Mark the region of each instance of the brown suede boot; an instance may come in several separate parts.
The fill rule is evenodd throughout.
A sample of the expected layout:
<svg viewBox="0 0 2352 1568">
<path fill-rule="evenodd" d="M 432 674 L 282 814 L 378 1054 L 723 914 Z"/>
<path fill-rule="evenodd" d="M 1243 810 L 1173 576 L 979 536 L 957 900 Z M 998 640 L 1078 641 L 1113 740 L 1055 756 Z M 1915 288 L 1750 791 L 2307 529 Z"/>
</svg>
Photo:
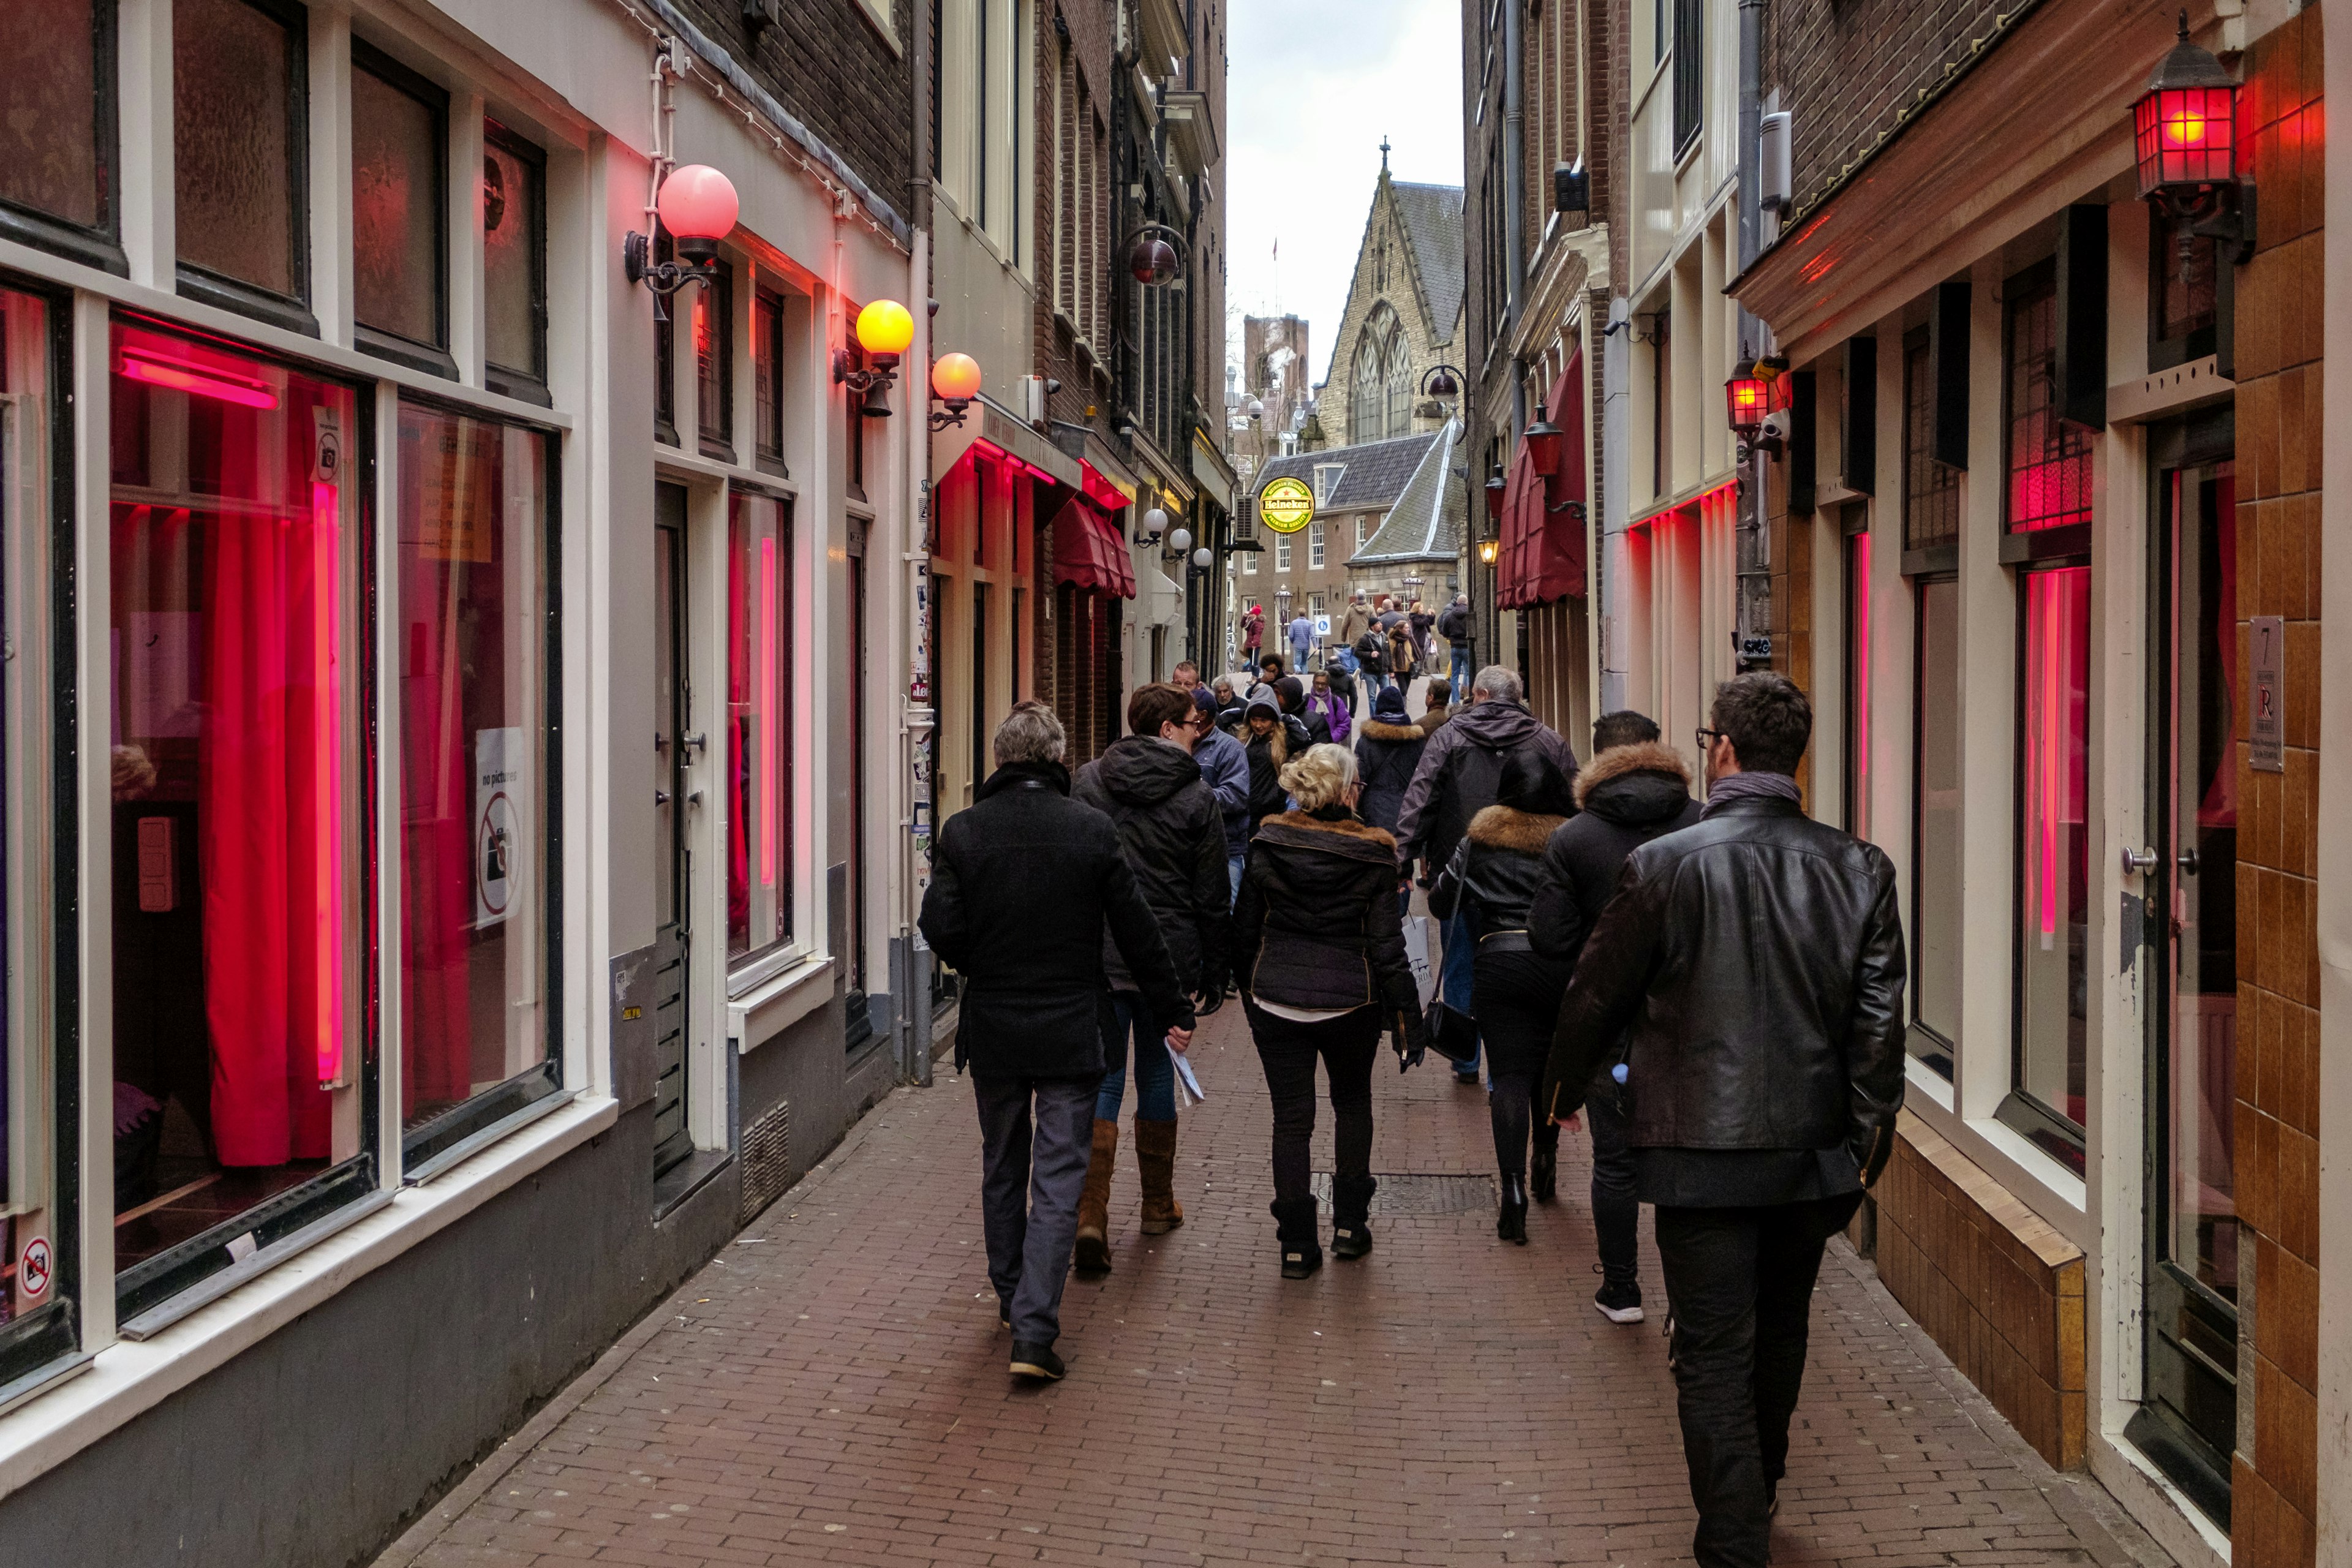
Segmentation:
<svg viewBox="0 0 2352 1568">
<path fill-rule="evenodd" d="M 1108 1273 L 1112 1263 L 1108 1246 L 1108 1204 L 1118 1139 L 1118 1126 L 1116 1121 L 1097 1120 L 1093 1122 L 1093 1142 L 1089 1165 L 1077 1212 L 1075 1256 L 1075 1267 L 1083 1273 Z"/>
<path fill-rule="evenodd" d="M 1148 1236 L 1162 1235 L 1181 1226 L 1184 1219 L 1183 1209 L 1173 1194 L 1173 1171 L 1178 1125 L 1176 1120 L 1151 1121 L 1137 1116 L 1132 1126 L 1141 1186 L 1141 1232 Z"/>
</svg>

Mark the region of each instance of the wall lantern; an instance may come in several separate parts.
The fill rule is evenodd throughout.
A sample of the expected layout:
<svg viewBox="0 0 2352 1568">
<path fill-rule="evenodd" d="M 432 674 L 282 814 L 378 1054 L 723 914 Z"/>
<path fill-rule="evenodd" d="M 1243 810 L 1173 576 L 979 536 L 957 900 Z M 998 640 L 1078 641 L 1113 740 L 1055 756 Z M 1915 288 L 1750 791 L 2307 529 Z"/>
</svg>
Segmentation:
<svg viewBox="0 0 2352 1568">
<path fill-rule="evenodd" d="M 833 380 L 863 395 L 858 413 L 865 417 L 887 417 L 890 414 L 886 394 L 896 382 L 899 360 L 911 345 L 915 326 L 911 313 L 897 300 L 876 300 L 863 308 L 855 323 L 854 334 L 870 362 L 870 368 L 854 368 L 847 351 L 835 351 L 833 361 Z"/>
<path fill-rule="evenodd" d="M 1744 440 L 1751 438 L 1760 431 L 1770 408 L 1770 384 L 1761 376 L 1750 375 L 1734 375 L 1726 384 L 1728 423 L 1735 435 Z"/>
<path fill-rule="evenodd" d="M 929 427 L 935 431 L 963 423 L 971 402 L 979 395 L 982 382 L 982 369 L 971 356 L 960 353 L 951 353 L 938 359 L 931 372 L 931 391 L 945 405 L 945 411 L 929 415 Z"/>
<path fill-rule="evenodd" d="M 1461 389 L 1458 370 L 1449 364 L 1440 363 L 1423 374 L 1419 389 L 1424 396 L 1441 399 L 1451 399 L 1458 396 Z"/>
<path fill-rule="evenodd" d="M 1482 564 L 1492 566 L 1496 563 L 1499 550 L 1499 540 L 1492 538 L 1479 540 L 1477 548 L 1479 559 Z"/>
<path fill-rule="evenodd" d="M 2185 256 L 2196 236 L 2233 242 L 2240 264 L 2251 258 L 2254 233 L 2252 185 L 2239 179 L 2235 131 L 2239 85 L 2213 54 L 2189 41 L 2186 10 L 2180 13 L 2177 43 L 2157 68 L 2133 110 L 2138 195 L 2159 207 L 2181 227 L 2180 243 Z"/>
<path fill-rule="evenodd" d="M 1490 518 L 1499 519 L 1502 514 L 1507 485 L 1502 465 L 1497 462 L 1491 466 L 1490 474 L 1484 486 L 1487 509 Z"/>
<path fill-rule="evenodd" d="M 1177 280 L 1182 263 L 1183 236 L 1168 225 L 1154 222 L 1143 225 L 1129 236 L 1122 247 L 1129 272 L 1138 283 L 1147 287 L 1161 287 Z"/>
<path fill-rule="evenodd" d="M 706 283 L 715 277 L 718 243 L 734 229 L 740 207 L 732 183 L 716 168 L 698 164 L 677 167 L 663 181 L 655 205 L 662 229 L 670 236 L 677 260 L 655 264 L 650 260 L 651 242 L 647 236 L 633 231 L 625 236 L 624 268 L 630 283 L 643 283 L 656 297 L 656 320 L 668 320 L 662 299 L 690 284 Z"/>
<path fill-rule="evenodd" d="M 1547 479 L 1556 477 L 1560 470 L 1565 443 L 1565 432 L 1549 420 L 1547 404 L 1538 402 L 1534 421 L 1523 432 L 1534 472 Z"/>
<path fill-rule="evenodd" d="M 1192 536 L 1188 529 L 1179 526 L 1169 532 L 1166 542 L 1168 549 L 1173 553 L 1181 554 L 1189 551 L 1192 544 Z"/>
<path fill-rule="evenodd" d="M 1146 542 L 1157 542 L 1168 531 L 1170 520 L 1167 512 L 1157 505 L 1146 510 L 1140 521 Z"/>
</svg>

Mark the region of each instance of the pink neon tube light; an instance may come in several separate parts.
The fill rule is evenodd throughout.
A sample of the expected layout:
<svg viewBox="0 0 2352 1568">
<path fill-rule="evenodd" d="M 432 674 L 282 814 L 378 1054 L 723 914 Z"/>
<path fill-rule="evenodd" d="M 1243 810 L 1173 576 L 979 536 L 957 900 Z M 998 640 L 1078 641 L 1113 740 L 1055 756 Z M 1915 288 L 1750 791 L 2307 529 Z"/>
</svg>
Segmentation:
<svg viewBox="0 0 2352 1568">
<path fill-rule="evenodd" d="M 2056 829 L 2059 808 L 2061 762 L 2060 752 L 2062 722 L 2059 713 L 2059 668 L 2062 604 L 2054 574 L 2036 576 L 2033 590 L 2042 600 L 2039 731 L 2040 860 L 2039 881 L 2040 946 L 2046 952 L 2055 947 L 2057 859 Z"/>
<path fill-rule="evenodd" d="M 179 361 L 150 357 L 139 350 L 126 347 L 122 352 L 120 372 L 128 379 L 257 409 L 269 410 L 278 407 L 278 396 L 265 386 L 219 372 L 202 369 Z"/>
<path fill-rule="evenodd" d="M 1871 536 L 1864 531 L 1855 540 L 1856 583 L 1854 599 L 1856 683 L 1856 714 L 1855 733 L 1857 793 L 1863 796 L 1853 820 L 1866 824 L 1872 752 L 1870 726 L 1873 694 L 1871 684 Z"/>
<path fill-rule="evenodd" d="M 761 540 L 761 567 L 760 614 L 759 678 L 761 688 L 759 721 L 761 741 L 760 827 L 762 886 L 772 887 L 776 881 L 778 731 L 777 716 L 780 706 L 776 675 L 776 578 L 775 539 L 769 537 Z"/>
<path fill-rule="evenodd" d="M 340 1026 L 342 988 L 341 896 L 342 870 L 340 843 L 341 763 L 340 684 L 335 630 L 338 552 L 338 499 L 335 486 L 315 481 L 311 488 L 313 668 L 320 680 L 315 717 L 319 764 L 313 771 L 317 926 L 315 994 L 315 1035 L 318 1079 L 322 1088 L 341 1079 L 344 1057 Z"/>
</svg>

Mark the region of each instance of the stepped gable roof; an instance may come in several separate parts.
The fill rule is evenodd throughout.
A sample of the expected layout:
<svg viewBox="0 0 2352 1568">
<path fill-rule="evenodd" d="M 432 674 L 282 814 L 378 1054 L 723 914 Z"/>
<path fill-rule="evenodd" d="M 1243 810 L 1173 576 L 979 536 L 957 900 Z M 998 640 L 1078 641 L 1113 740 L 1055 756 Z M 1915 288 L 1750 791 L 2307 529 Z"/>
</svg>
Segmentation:
<svg viewBox="0 0 2352 1568">
<path fill-rule="evenodd" d="M 1271 459 L 1258 475 L 1252 494 L 1262 492 L 1265 484 L 1277 477 L 1296 477 L 1314 486 L 1316 468 L 1339 463 L 1346 468 L 1329 498 L 1318 501 L 1317 515 L 1394 506 L 1438 437 L 1437 433 L 1423 433 Z"/>
<path fill-rule="evenodd" d="M 1391 181 L 1391 197 L 1412 243 L 1414 262 L 1431 314 L 1433 330 L 1440 333 L 1450 332 L 1461 310 L 1467 282 L 1464 227 L 1464 190 L 1460 187 Z"/>
<path fill-rule="evenodd" d="M 1450 420 L 1441 432 L 1428 438 L 1431 444 L 1379 529 L 1348 561 L 1350 566 L 1455 558 L 1466 533 L 1467 500 L 1464 485 L 1453 470 L 1460 449 L 1460 426 Z"/>
</svg>

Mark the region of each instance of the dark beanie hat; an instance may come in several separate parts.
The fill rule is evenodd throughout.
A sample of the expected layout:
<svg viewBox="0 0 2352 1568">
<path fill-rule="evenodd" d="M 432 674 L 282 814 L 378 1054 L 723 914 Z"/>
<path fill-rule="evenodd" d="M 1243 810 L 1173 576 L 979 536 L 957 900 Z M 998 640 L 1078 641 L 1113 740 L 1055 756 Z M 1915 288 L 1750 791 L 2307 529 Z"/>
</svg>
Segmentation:
<svg viewBox="0 0 2352 1568">
<path fill-rule="evenodd" d="M 1569 778 L 1549 757 L 1530 746 L 1507 754 L 1498 780 L 1497 799 L 1501 805 L 1529 814 L 1547 816 L 1568 816 L 1573 811 L 1573 792 Z"/>
<path fill-rule="evenodd" d="M 1373 717 L 1381 721 L 1400 725 L 1409 722 L 1406 700 L 1403 689 L 1395 686 L 1387 686 L 1381 690 L 1373 702 Z"/>
</svg>

